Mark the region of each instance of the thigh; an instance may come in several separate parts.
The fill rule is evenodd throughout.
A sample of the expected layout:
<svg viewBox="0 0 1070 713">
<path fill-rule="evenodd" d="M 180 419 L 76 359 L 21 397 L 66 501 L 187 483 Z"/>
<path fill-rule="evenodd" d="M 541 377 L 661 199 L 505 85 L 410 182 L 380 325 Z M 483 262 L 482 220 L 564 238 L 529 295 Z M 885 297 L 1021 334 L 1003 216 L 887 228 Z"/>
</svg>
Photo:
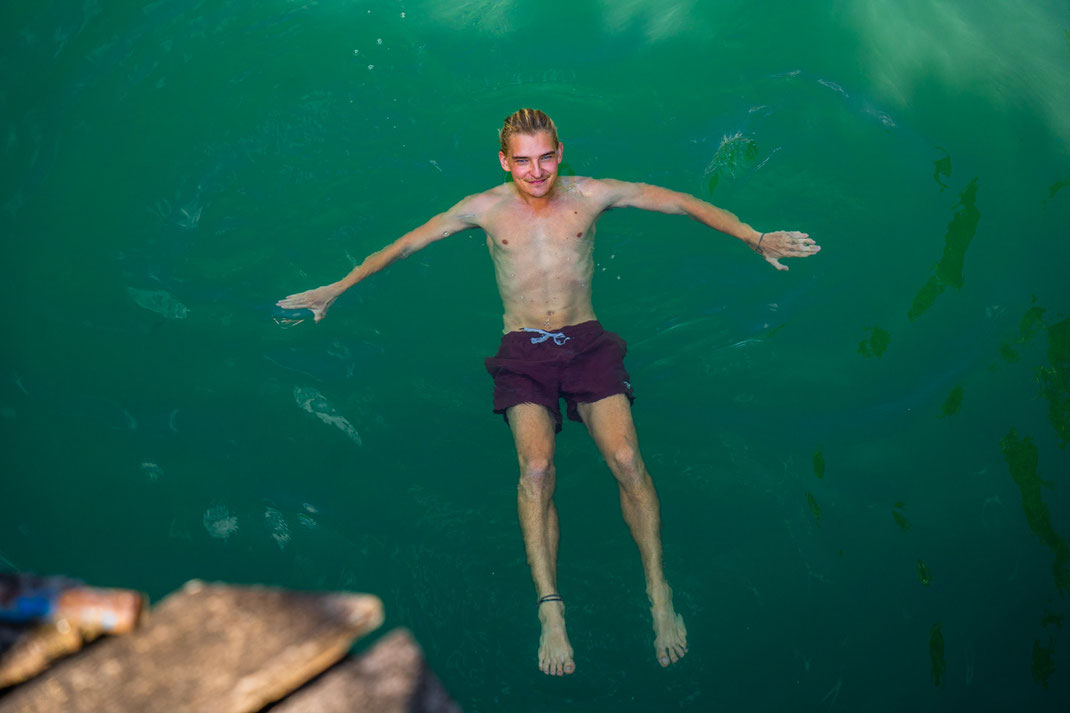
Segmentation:
<svg viewBox="0 0 1070 713">
<path fill-rule="evenodd" d="M 545 406 L 532 403 L 522 403 L 508 408 L 506 415 L 513 434 L 519 461 L 522 469 L 531 464 L 547 466 L 552 462 L 555 445 L 555 419 Z"/>
<path fill-rule="evenodd" d="M 632 416 L 630 402 L 627 395 L 618 393 L 594 402 L 577 404 L 577 409 L 592 438 L 601 452 L 608 462 L 613 462 L 614 456 L 624 450 L 628 450 L 638 454 L 638 439 Z"/>
</svg>

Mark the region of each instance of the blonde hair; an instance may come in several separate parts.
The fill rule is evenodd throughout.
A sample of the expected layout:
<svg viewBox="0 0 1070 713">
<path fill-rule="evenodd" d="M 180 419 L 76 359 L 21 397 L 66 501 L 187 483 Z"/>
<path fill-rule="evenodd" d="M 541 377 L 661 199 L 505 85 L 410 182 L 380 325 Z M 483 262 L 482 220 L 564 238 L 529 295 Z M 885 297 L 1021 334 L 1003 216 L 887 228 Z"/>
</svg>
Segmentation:
<svg viewBox="0 0 1070 713">
<path fill-rule="evenodd" d="M 509 141 L 511 137 L 518 134 L 533 135 L 543 130 L 548 133 L 556 148 L 559 144 L 556 127 L 552 119 L 546 114 L 540 110 L 527 108 L 522 108 L 505 119 L 503 126 L 499 133 L 502 154 L 509 155 Z"/>
</svg>

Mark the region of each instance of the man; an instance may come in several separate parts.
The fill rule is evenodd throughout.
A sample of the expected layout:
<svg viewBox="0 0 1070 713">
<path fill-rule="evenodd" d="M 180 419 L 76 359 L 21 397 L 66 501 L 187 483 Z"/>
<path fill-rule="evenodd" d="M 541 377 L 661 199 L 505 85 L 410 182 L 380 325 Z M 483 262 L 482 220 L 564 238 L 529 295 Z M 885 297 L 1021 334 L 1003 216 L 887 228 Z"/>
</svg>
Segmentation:
<svg viewBox="0 0 1070 713">
<path fill-rule="evenodd" d="M 562 598 L 557 592 L 556 567 L 559 533 L 557 512 L 553 502 L 555 433 L 561 429 L 559 398 L 565 397 L 569 419 L 583 421 L 618 482 L 622 512 L 640 551 L 653 618 L 655 656 L 664 667 L 686 654 L 686 628 L 673 606 L 672 593 L 662 571 L 659 501 L 639 451 L 631 413 L 632 388 L 622 362 L 626 344 L 616 335 L 602 330 L 592 307 L 593 245 L 597 219 L 608 209 L 626 207 L 683 215 L 744 241 L 776 268 L 786 270 L 779 258 L 811 256 L 821 249 L 806 234 L 790 231 L 760 233 L 730 214 L 694 197 L 655 186 L 604 179 L 557 176 L 563 152 L 553 121 L 540 110 L 522 109 L 506 119 L 500 134 L 500 164 L 513 181 L 471 196 L 367 258 L 340 281 L 278 301 L 281 308 L 310 310 L 318 322 L 340 293 L 397 261 L 457 232 L 475 228 L 484 229 L 504 309 L 504 335 L 498 354 L 485 362 L 494 380 L 494 411 L 503 414 L 512 429 L 520 466 L 518 509 L 524 544 L 536 589 L 541 632 L 537 663 L 544 674 L 561 675 L 575 671 L 573 652 L 566 633 Z"/>
</svg>

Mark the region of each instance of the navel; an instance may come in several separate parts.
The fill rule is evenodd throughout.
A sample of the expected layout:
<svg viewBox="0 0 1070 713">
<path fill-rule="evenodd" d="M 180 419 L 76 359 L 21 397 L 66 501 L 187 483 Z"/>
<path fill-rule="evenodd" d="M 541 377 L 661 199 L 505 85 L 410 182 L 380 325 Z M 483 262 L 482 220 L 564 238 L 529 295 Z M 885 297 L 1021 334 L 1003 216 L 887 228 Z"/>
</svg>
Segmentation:
<svg viewBox="0 0 1070 713">
<path fill-rule="evenodd" d="M 576 234 L 577 239 L 578 238 L 582 237 L 582 232 L 580 232 Z"/>
</svg>

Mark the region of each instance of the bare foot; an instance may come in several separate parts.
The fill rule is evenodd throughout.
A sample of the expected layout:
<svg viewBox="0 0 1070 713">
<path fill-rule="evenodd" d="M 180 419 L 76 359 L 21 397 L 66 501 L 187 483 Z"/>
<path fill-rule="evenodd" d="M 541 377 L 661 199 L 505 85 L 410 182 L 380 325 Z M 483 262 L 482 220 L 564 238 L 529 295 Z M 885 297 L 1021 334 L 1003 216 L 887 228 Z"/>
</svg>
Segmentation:
<svg viewBox="0 0 1070 713">
<path fill-rule="evenodd" d="M 539 616 L 542 628 L 538 656 L 540 670 L 545 674 L 558 676 L 573 673 L 575 669 L 573 658 L 573 651 L 568 640 L 565 628 L 563 602 L 547 602 L 539 606 Z"/>
<path fill-rule="evenodd" d="M 659 604 L 652 605 L 653 626 L 655 633 L 655 640 L 654 644 L 657 660 L 662 667 L 668 667 L 671 663 L 675 663 L 687 653 L 686 636 L 686 629 L 681 616 L 675 613 L 672 603 L 671 592 L 666 585 L 667 596 L 659 598 Z"/>
</svg>

